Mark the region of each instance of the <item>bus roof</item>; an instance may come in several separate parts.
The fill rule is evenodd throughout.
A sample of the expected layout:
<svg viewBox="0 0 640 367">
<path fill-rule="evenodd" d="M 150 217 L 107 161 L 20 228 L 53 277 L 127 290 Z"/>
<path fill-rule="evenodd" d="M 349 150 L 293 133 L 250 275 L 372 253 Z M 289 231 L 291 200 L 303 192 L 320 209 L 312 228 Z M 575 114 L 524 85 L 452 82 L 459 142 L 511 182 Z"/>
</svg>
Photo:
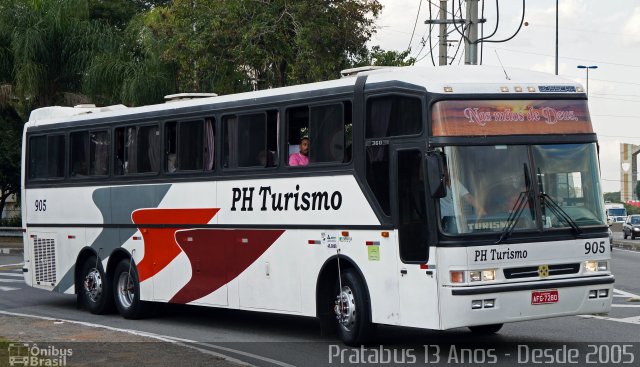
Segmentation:
<svg viewBox="0 0 640 367">
<path fill-rule="evenodd" d="M 507 95 L 519 92 L 541 94 L 559 93 L 576 94 L 583 93 L 582 86 L 575 81 L 550 74 L 514 68 L 504 69 L 492 66 L 466 66 L 420 67 L 416 66 L 381 68 L 360 72 L 356 75 L 367 75 L 367 86 L 380 83 L 396 82 L 409 84 L 424 88 L 430 92 L 452 94 L 503 94 Z M 334 80 L 279 88 L 204 98 L 194 99 L 130 108 L 121 105 L 102 107 L 89 106 L 65 107 L 55 106 L 36 109 L 31 114 L 26 127 L 39 126 L 63 122 L 86 121 L 94 119 L 122 116 L 152 112 L 170 110 L 229 102 L 251 100 L 267 97 L 273 97 L 354 86 L 357 78 L 347 77 Z"/>
</svg>

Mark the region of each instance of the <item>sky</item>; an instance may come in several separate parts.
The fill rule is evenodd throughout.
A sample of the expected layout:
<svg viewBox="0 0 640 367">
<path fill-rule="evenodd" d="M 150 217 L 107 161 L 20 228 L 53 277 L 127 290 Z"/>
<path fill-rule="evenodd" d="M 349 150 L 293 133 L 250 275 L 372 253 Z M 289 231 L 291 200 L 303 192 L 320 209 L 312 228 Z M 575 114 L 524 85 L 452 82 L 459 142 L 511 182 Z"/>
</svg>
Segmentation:
<svg viewBox="0 0 640 367">
<path fill-rule="evenodd" d="M 640 0 L 559 0 L 559 75 L 586 85 L 586 69 L 578 69 L 577 65 L 594 65 L 599 67 L 589 71 L 589 106 L 594 129 L 598 136 L 600 148 L 601 176 L 604 192 L 620 191 L 620 142 L 640 145 Z M 484 43 L 483 64 L 499 66 L 498 56 L 505 68 L 515 67 L 551 73 L 555 73 L 555 26 L 556 0 L 526 0 L 524 21 L 528 23 L 512 40 L 502 43 Z M 369 44 L 381 46 L 385 50 L 403 51 L 411 46 L 411 55 L 418 58 L 416 65 L 433 67 L 428 45 L 429 27 L 423 22 L 429 18 L 429 0 L 379 0 L 384 7 L 377 21 L 378 30 Z M 523 2 L 515 0 L 498 1 L 500 18 L 498 29 L 492 40 L 500 40 L 510 37 L 517 29 L 522 17 Z M 485 1 L 485 35 L 490 35 L 496 24 L 496 1 Z M 440 0 L 431 0 L 433 18 L 438 16 Z M 464 64 L 463 46 L 452 64 Z M 432 31 L 432 44 L 437 45 L 438 25 Z M 449 55 L 454 55 L 457 45 L 449 49 Z M 434 57 L 437 65 L 438 46 L 434 50 Z M 448 10 L 450 18 L 452 0 L 448 0 Z M 422 47 L 422 40 L 426 40 L 426 47 Z M 457 39 L 455 30 L 451 36 Z"/>
</svg>

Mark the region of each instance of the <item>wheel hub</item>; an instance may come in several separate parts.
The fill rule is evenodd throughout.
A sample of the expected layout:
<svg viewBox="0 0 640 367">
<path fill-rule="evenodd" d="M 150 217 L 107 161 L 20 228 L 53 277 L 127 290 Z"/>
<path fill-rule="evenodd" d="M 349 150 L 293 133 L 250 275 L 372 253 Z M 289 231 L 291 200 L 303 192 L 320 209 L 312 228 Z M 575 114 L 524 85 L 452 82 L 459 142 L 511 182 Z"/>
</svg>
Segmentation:
<svg viewBox="0 0 640 367">
<path fill-rule="evenodd" d="M 337 319 L 340 324 L 348 330 L 355 324 L 356 320 L 356 313 L 355 300 L 354 295 L 351 289 L 347 286 L 343 286 L 340 294 L 336 297 L 334 309 L 335 314 Z"/>
<path fill-rule="evenodd" d="M 84 280 L 84 290 L 85 292 L 94 303 L 100 298 L 102 291 L 103 285 L 101 276 L 99 271 L 94 268 L 87 274 Z"/>
<path fill-rule="evenodd" d="M 135 291 L 134 284 L 132 280 L 130 275 L 126 273 L 121 273 L 118 279 L 117 287 L 118 291 L 118 298 L 121 305 L 127 308 L 131 307 L 135 296 Z"/>
</svg>

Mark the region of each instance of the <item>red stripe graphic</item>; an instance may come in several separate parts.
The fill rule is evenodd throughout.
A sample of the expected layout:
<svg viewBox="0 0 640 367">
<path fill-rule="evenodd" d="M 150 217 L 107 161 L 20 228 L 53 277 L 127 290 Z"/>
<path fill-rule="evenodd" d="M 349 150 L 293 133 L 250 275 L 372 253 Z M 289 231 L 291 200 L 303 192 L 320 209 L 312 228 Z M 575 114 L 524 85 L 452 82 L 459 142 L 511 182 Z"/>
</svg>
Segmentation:
<svg viewBox="0 0 640 367">
<path fill-rule="evenodd" d="M 176 240 L 189 259 L 192 267 L 192 276 L 188 283 L 169 301 L 173 303 L 188 303 L 212 293 L 238 276 L 266 251 L 284 232 L 284 230 L 206 229 L 185 230 L 176 233 Z"/>
<path fill-rule="evenodd" d="M 140 282 L 152 277 L 168 265 L 181 251 L 174 239 L 174 235 L 179 228 L 151 228 L 139 227 L 141 233 L 144 240 L 144 256 L 138 265 L 138 270 Z M 137 210 L 132 213 L 132 219 L 135 224 L 207 224 L 218 212 L 220 208 L 182 209 L 155 209 L 143 209 Z"/>
</svg>

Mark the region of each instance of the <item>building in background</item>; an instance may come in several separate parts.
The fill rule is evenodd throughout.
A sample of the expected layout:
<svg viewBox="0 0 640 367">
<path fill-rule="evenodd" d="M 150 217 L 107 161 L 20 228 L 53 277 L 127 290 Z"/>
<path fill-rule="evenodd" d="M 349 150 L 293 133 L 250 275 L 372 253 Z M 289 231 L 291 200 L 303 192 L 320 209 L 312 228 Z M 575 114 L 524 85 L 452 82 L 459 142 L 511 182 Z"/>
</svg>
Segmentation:
<svg viewBox="0 0 640 367">
<path fill-rule="evenodd" d="M 620 156 L 621 168 L 620 172 L 621 190 L 621 202 L 627 202 L 637 200 L 639 199 L 635 191 L 638 180 L 637 163 L 637 156 L 640 151 L 640 146 L 626 143 L 620 143 Z"/>
</svg>

